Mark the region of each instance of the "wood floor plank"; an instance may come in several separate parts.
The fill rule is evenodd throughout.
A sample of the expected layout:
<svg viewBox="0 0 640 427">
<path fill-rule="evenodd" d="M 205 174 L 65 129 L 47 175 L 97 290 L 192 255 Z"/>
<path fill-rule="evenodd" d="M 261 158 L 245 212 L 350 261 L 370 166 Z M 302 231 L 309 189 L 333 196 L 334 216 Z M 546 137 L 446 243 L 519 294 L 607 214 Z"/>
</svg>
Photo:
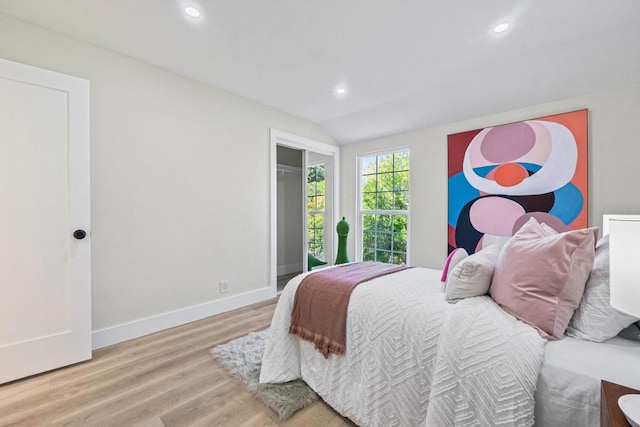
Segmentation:
<svg viewBox="0 0 640 427">
<path fill-rule="evenodd" d="M 86 395 L 91 394 L 95 391 L 102 391 L 110 386 L 117 387 L 126 386 L 128 382 L 136 382 L 144 379 L 144 375 L 153 370 L 172 367 L 167 362 L 180 363 L 179 359 L 195 352 L 199 352 L 243 334 L 246 329 L 262 328 L 263 322 L 270 317 L 268 313 L 262 313 L 257 316 L 244 319 L 239 324 L 223 328 L 212 328 L 200 330 L 199 334 L 185 333 L 181 334 L 173 341 L 165 347 L 156 348 L 155 343 L 151 342 L 152 351 L 145 351 L 138 347 L 131 348 L 136 357 L 112 360 L 110 365 L 104 365 L 99 356 L 95 358 L 96 371 L 77 372 L 72 376 L 66 377 L 58 375 L 56 381 L 50 379 L 48 386 L 33 394 L 28 402 L 21 400 L 17 402 L 13 399 L 2 399 L 2 393 L 0 388 L 0 411 L 22 412 L 21 404 L 29 406 L 30 411 L 36 410 L 39 405 L 48 403 L 52 397 L 56 399 L 64 399 L 66 394 L 73 394 L 76 401 L 80 400 Z M 135 376 L 130 375 L 135 372 Z"/>
<path fill-rule="evenodd" d="M 229 396 L 241 386 L 235 378 L 228 378 L 226 381 L 217 387 L 171 410 L 160 417 L 163 422 L 167 426 L 191 426 L 202 420 L 211 416 L 215 418 L 224 413 L 224 407 L 230 404 Z M 213 425 L 223 425 L 214 420 Z"/>
<path fill-rule="evenodd" d="M 274 299 L 95 351 L 90 361 L 0 386 L 0 426 L 119 426 L 161 427 L 204 426 L 354 426 L 351 422 L 337 414 L 322 401 L 298 412 L 287 422 L 280 422 L 276 414 L 262 405 L 244 386 L 239 379 L 230 375 L 209 353 L 210 348 L 251 332 L 269 327 L 277 299 Z"/>
<path fill-rule="evenodd" d="M 165 408 L 169 408 L 209 390 L 216 385 L 228 379 L 224 371 L 210 368 L 216 363 L 206 359 L 205 360 L 188 362 L 191 366 L 184 366 L 172 375 L 166 375 L 162 373 L 148 381 L 141 381 L 141 386 L 134 388 L 126 388 L 120 393 L 112 393 L 111 398 L 106 399 L 102 398 L 83 404 L 81 409 L 71 412 L 63 409 L 58 417 L 50 415 L 56 422 L 62 425 L 73 425 L 72 420 L 80 420 L 84 423 L 122 425 L 130 425 L 156 416 Z"/>
<path fill-rule="evenodd" d="M 84 375 L 95 375 L 104 371 L 110 371 L 114 365 L 125 364 L 128 360 L 138 364 L 141 357 L 149 353 L 156 353 L 165 348 L 171 349 L 177 341 L 183 343 L 191 337 L 202 340 L 208 337 L 201 336 L 203 331 L 225 331 L 229 333 L 218 338 L 219 343 L 234 338 L 238 332 L 244 330 L 246 321 L 254 320 L 262 326 L 264 316 L 269 314 L 261 311 L 264 306 L 249 306 L 249 308 L 244 308 L 160 332 L 95 351 L 91 363 L 86 362 L 32 377 L 27 381 L 17 381 L 0 387 L 0 414 L 13 401 L 20 398 L 20 393 L 36 389 L 42 390 L 53 381 L 58 387 L 70 382 L 76 382 L 77 378 Z M 275 300 L 270 300 L 273 305 Z"/>
</svg>

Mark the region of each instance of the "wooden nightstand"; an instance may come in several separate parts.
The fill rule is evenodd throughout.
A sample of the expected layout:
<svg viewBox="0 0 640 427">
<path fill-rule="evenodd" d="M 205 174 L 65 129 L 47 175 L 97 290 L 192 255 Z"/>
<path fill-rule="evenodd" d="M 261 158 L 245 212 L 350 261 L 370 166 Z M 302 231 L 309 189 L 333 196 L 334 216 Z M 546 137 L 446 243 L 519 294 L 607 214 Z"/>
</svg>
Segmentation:
<svg viewBox="0 0 640 427">
<path fill-rule="evenodd" d="M 640 391 L 603 380 L 601 382 L 601 396 L 600 423 L 601 427 L 626 427 L 630 426 L 618 405 L 618 399 L 625 394 L 640 394 Z"/>
</svg>

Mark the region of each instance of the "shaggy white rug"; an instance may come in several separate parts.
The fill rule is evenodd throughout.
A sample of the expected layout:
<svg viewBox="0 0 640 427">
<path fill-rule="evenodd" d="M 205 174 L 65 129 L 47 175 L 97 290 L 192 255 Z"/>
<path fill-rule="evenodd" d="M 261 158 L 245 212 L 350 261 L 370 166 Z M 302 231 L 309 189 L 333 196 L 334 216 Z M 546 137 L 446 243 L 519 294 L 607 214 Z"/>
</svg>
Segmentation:
<svg viewBox="0 0 640 427">
<path fill-rule="evenodd" d="M 258 332 L 254 332 L 211 349 L 212 355 L 232 374 L 240 377 L 247 387 L 251 391 L 268 407 L 276 412 L 283 421 L 287 419 L 297 411 L 318 401 L 318 395 L 305 383 L 301 380 L 278 384 L 260 384 L 259 381 L 262 359 L 269 333 L 268 329 Z"/>
</svg>

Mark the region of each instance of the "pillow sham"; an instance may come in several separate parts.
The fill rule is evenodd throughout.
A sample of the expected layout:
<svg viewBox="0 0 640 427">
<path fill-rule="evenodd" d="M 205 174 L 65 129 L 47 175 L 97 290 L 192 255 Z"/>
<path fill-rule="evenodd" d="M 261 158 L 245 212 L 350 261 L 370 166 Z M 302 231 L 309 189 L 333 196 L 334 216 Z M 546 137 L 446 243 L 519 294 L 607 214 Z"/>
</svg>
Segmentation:
<svg viewBox="0 0 640 427">
<path fill-rule="evenodd" d="M 443 282 L 443 291 L 446 284 L 447 279 L 450 273 L 453 269 L 460 261 L 468 256 L 467 251 L 463 248 L 455 248 L 449 255 L 446 260 L 443 268 L 443 272 L 441 278 L 441 282 Z"/>
<path fill-rule="evenodd" d="M 573 230 L 559 233 L 549 227 L 543 227 L 532 217 L 506 244 L 499 255 L 490 290 L 491 297 L 508 312 L 517 318 L 537 328 L 543 337 L 553 339 L 561 339 L 569 322 L 580 301 L 594 260 L 595 250 L 595 236 L 594 229 Z"/>
<path fill-rule="evenodd" d="M 639 319 L 616 310 L 610 304 L 609 259 L 609 236 L 607 235 L 598 241 L 595 251 L 595 260 L 580 303 L 573 316 L 568 326 L 566 334 L 571 337 L 598 342 L 604 341 L 615 336 L 631 324 Z"/>
<path fill-rule="evenodd" d="M 447 280 L 445 292 L 447 301 L 454 303 L 462 299 L 477 296 L 486 295 L 489 290 L 496 265 L 497 259 L 501 249 L 501 245 L 491 245 L 465 258 L 456 265 L 451 272 Z"/>
</svg>

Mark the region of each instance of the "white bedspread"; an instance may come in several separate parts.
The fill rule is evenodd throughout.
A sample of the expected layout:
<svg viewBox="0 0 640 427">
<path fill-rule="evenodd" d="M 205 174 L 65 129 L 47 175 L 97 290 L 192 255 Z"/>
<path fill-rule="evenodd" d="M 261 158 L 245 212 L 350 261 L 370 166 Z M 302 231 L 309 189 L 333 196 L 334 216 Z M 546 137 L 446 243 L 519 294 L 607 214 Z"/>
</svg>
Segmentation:
<svg viewBox="0 0 640 427">
<path fill-rule="evenodd" d="M 288 334 L 293 301 L 301 276 L 292 280 L 283 291 L 272 321 L 270 338 L 264 355 L 260 382 L 282 382 L 302 378 L 332 407 L 358 424 L 365 426 L 529 425 L 533 424 L 533 395 L 544 349 L 544 342 L 536 331 L 505 313 L 488 297 L 472 298 L 452 306 L 445 302 L 439 283 L 440 271 L 415 268 L 367 282 L 358 286 L 352 294 L 348 311 L 346 353 L 343 357 L 331 355 L 327 361 L 308 343 Z"/>
<path fill-rule="evenodd" d="M 534 426 L 535 391 L 539 372 L 543 361 L 545 340 L 534 329 L 504 312 L 489 296 L 464 299 L 451 311 L 441 334 L 438 357 L 427 417 L 427 426 Z"/>
<path fill-rule="evenodd" d="M 542 427 L 554 426 L 571 427 L 600 427 L 600 396 L 601 380 L 605 380 L 640 390 L 640 343 L 616 337 L 601 343 L 586 341 L 564 336 L 562 340 L 549 342 L 545 349 L 545 358 L 540 374 L 536 391 L 536 425 Z"/>
</svg>

